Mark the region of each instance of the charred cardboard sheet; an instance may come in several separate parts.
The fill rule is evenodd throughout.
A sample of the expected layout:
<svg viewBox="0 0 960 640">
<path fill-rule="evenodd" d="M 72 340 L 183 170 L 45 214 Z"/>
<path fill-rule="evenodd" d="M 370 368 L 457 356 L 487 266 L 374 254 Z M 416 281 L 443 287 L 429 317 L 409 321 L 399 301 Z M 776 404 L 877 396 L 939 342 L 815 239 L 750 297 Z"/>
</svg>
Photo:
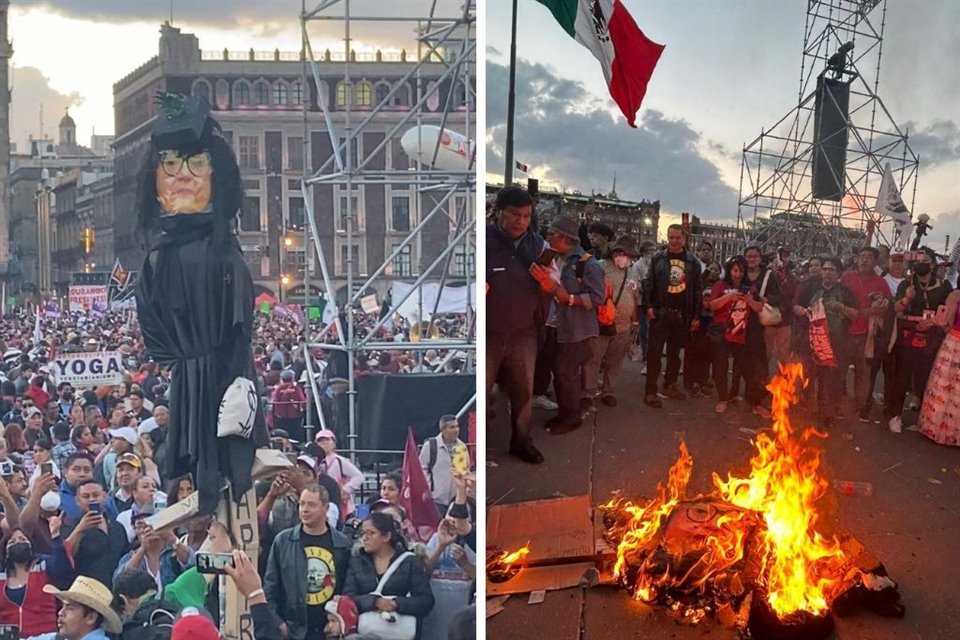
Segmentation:
<svg viewBox="0 0 960 640">
<path fill-rule="evenodd" d="M 503 583 L 487 582 L 487 596 L 521 593 L 539 590 L 558 590 L 577 586 L 586 572 L 594 568 L 596 551 L 592 504 L 587 495 L 495 506 L 487 512 L 487 545 L 511 551 L 528 545 L 530 552 L 526 559 L 527 567 L 515 577 Z"/>
</svg>

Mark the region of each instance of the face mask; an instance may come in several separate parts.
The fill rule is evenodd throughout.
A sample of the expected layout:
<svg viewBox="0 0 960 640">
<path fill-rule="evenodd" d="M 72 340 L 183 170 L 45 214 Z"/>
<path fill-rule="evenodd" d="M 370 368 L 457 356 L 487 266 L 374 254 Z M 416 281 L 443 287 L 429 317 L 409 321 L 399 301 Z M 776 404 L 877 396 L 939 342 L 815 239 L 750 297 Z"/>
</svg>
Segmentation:
<svg viewBox="0 0 960 640">
<path fill-rule="evenodd" d="M 620 269 L 624 269 L 630 266 L 630 260 L 629 256 L 622 255 L 624 256 L 614 256 L 614 262 L 615 266 Z"/>
<path fill-rule="evenodd" d="M 923 276 L 929 275 L 931 272 L 931 265 L 928 263 L 917 263 L 914 267 L 914 272 L 916 275 Z"/>
<path fill-rule="evenodd" d="M 7 556 L 10 561 L 16 564 L 29 562 L 32 558 L 32 545 L 28 542 L 19 542 L 9 545 L 7 548 Z"/>
</svg>

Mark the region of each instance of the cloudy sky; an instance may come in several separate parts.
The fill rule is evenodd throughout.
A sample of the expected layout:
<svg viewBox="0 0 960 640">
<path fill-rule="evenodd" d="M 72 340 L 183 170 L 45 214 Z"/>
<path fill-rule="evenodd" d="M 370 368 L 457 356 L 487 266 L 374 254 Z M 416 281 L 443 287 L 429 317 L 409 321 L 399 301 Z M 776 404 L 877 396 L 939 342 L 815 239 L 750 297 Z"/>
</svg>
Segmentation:
<svg viewBox="0 0 960 640">
<path fill-rule="evenodd" d="M 736 222 L 741 149 L 791 110 L 797 101 L 806 0 L 623 0 L 645 35 L 666 47 L 648 89 L 636 130 L 629 128 L 609 97 L 598 62 L 560 29 L 547 9 L 533 0 L 519 0 L 516 159 L 531 166 L 531 172 L 543 185 L 607 193 L 617 172 L 617 193 L 624 199 L 659 199 L 668 220 L 685 210 L 706 219 Z M 960 229 L 960 69 L 953 61 L 960 59 L 960 4 L 955 0 L 888 0 L 879 94 L 897 124 L 910 130 L 911 146 L 922 160 L 914 211 L 929 213 L 933 219 L 932 245 L 942 252 L 946 233 L 956 239 Z M 509 48 L 510 0 L 487 0 L 487 179 L 502 181 Z M 869 16 L 878 28 L 882 4 Z"/>
<path fill-rule="evenodd" d="M 11 120 L 11 140 L 22 147 L 29 136 L 40 134 L 40 104 L 43 108 L 43 133 L 56 138 L 58 124 L 67 106 L 78 125 L 78 141 L 85 145 L 94 129 L 99 134 L 113 134 L 113 84 L 158 53 L 159 25 L 172 16 L 174 25 L 199 37 L 201 50 L 219 50 L 298 51 L 301 45 L 299 21 L 302 0 L 13 0 L 10 12 L 10 35 L 14 45 Z M 353 25 L 354 48 L 359 51 L 411 47 L 414 41 L 413 26 L 369 22 Z M 408 0 L 389 4 L 377 0 L 351 0 L 351 15 L 381 15 L 390 10 L 396 15 L 426 16 L 433 0 Z M 315 50 L 343 48 L 343 23 L 310 22 L 311 42 Z M 458 10 L 460 0 L 439 0 L 437 15 L 450 16 Z M 324 15 L 343 15 L 340 7 L 329 10 Z M 316 7 L 318 0 L 308 0 L 307 8 Z"/>
</svg>

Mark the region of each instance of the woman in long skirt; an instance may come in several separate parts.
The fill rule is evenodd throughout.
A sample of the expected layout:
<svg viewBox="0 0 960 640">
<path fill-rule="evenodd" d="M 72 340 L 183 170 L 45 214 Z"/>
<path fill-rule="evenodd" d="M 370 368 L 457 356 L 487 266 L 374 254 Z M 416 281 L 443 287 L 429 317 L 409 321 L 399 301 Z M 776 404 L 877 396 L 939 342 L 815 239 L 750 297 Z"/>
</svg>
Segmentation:
<svg viewBox="0 0 960 640">
<path fill-rule="evenodd" d="M 934 363 L 924 396 L 918 424 L 920 432 L 940 444 L 952 446 L 960 446 L 960 289 L 950 294 L 946 301 L 947 313 L 946 327 L 950 329 L 939 350 Z"/>
</svg>

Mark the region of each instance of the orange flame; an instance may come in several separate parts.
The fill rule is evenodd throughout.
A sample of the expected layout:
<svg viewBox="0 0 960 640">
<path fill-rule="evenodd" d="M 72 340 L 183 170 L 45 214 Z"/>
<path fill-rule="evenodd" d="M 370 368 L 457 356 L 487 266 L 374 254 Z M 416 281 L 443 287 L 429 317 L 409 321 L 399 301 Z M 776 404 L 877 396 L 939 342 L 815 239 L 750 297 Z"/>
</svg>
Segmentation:
<svg viewBox="0 0 960 640">
<path fill-rule="evenodd" d="M 497 561 L 506 568 L 526 557 L 530 551 L 528 546 L 525 546 L 512 553 L 504 552 L 501 558 Z"/>
<path fill-rule="evenodd" d="M 601 508 L 607 517 L 609 539 L 618 543 L 614 576 L 632 586 L 635 598 L 652 603 L 664 589 L 701 590 L 720 587 L 733 597 L 744 593 L 741 576 L 749 573 L 743 566 L 749 540 L 757 546 L 752 556 L 760 560 L 755 582 L 764 589 L 770 608 L 782 619 L 800 610 L 816 615 L 826 612 L 841 583 L 840 567 L 846 559 L 838 541 L 818 534 L 816 502 L 829 487 L 820 472 L 820 450 L 810 442 L 815 437 L 827 437 L 811 428 L 796 436 L 787 412 L 807 383 L 800 364 L 782 365 L 768 387 L 772 395 L 773 434 L 761 433 L 755 440 L 750 476 L 741 478 L 729 475 L 725 481 L 713 473 L 714 497 L 723 501 L 707 505 L 714 512 L 704 514 L 701 497 L 687 503 L 686 492 L 692 469 L 692 458 L 682 441 L 679 457 L 670 470 L 666 486 L 658 485 L 654 499 L 642 505 L 615 498 Z M 683 536 L 669 536 L 670 518 L 679 507 L 686 507 L 686 522 L 710 521 L 708 525 L 683 532 Z M 700 554 L 690 567 L 680 563 L 693 539 Z"/>
</svg>

